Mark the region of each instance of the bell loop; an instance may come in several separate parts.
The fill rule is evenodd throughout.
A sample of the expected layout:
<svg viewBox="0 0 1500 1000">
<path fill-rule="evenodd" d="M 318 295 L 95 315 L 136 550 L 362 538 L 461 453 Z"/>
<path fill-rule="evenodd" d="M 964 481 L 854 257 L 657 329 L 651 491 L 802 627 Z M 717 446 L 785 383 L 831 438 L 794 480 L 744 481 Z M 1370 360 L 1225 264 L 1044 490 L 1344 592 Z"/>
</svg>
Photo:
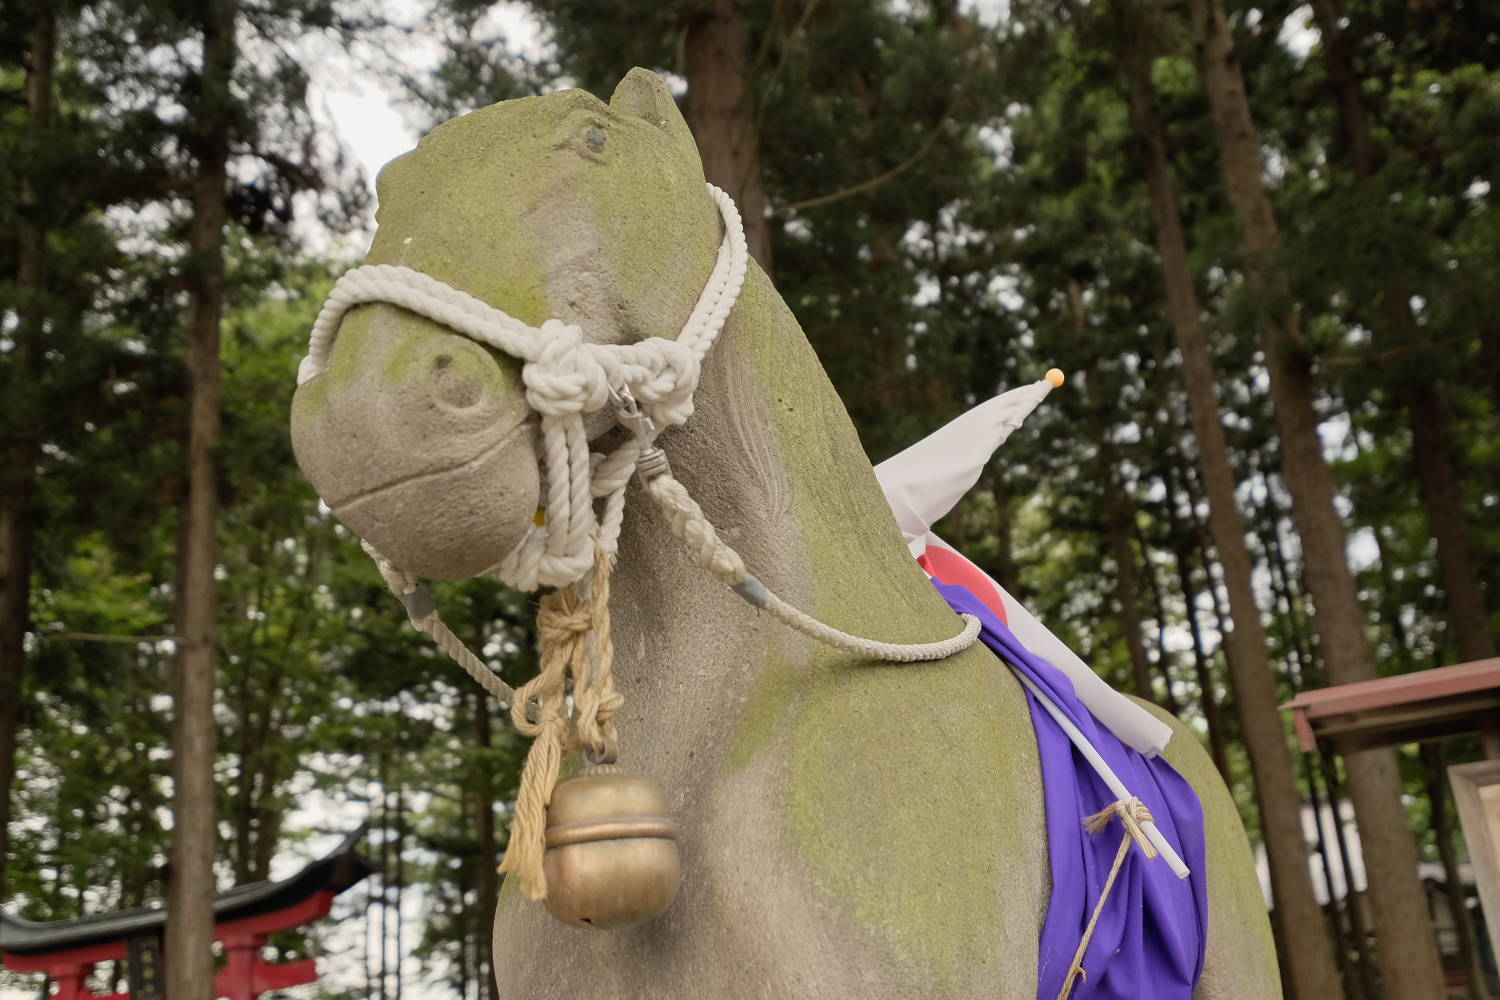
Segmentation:
<svg viewBox="0 0 1500 1000">
<path fill-rule="evenodd" d="M 584 765 L 589 768 L 594 768 L 617 763 L 619 754 L 618 739 L 612 736 L 606 736 L 603 740 L 603 746 L 601 750 L 591 746 L 584 746 L 581 751 L 581 755 Z"/>
</svg>

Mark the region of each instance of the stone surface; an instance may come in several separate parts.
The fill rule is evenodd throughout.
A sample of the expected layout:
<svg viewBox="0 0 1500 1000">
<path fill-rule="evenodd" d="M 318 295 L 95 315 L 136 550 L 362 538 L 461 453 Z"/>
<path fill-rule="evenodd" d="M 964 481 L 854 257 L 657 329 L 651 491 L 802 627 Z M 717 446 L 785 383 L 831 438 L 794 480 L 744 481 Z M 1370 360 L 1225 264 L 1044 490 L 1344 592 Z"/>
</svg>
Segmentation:
<svg viewBox="0 0 1500 1000">
<path fill-rule="evenodd" d="M 645 498 L 631 488 L 613 590 L 618 684 L 628 700 L 618 716 L 623 766 L 664 785 L 679 823 L 684 880 L 676 905 L 657 923 L 607 934 L 564 927 L 506 883 L 494 928 L 501 995 L 532 998 L 971 998 L 1033 1000 L 1037 941 L 1049 888 L 1036 744 L 1020 685 L 982 645 L 939 664 L 873 665 L 817 645 L 756 611 L 694 567 Z M 381 229 L 370 259 L 409 262 L 533 324 L 551 316 L 578 324 L 599 342 L 676 335 L 710 271 L 721 233 L 690 136 L 663 81 L 637 69 L 622 82 L 608 106 L 576 90 L 498 105 L 443 125 L 381 177 Z M 847 416 L 795 321 L 763 273 L 753 266 L 740 299 L 705 366 L 694 418 L 661 438 L 676 473 L 756 574 L 790 602 L 847 631 L 898 642 L 951 636 L 959 624 L 909 555 Z M 1202 792 L 1209 815 L 1212 907 L 1208 971 L 1201 998 L 1280 996 L 1264 907 L 1234 805 L 1192 735 L 1181 728 L 1168 755 Z M 328 412 L 386 405 L 423 411 L 432 365 L 382 362 L 406 343 L 423 352 L 441 349 L 426 321 L 387 307 L 367 307 L 368 341 L 342 340 L 358 376 L 298 399 L 298 457 L 312 472 L 337 445 Z M 475 541 L 491 547 L 525 529 L 537 471 L 519 430 L 494 447 L 505 458 L 475 475 L 514 512 L 502 526 L 472 524 Z M 364 460 L 378 469 L 410 469 L 423 446 L 384 440 Z M 513 371 L 498 363 L 486 387 L 504 424 L 516 411 L 500 400 L 520 393 Z M 450 486 L 416 478 L 412 509 L 442 509 Z M 386 538 L 417 540 L 425 528 L 387 516 Z"/>
<path fill-rule="evenodd" d="M 467 578 L 496 565 L 515 544 L 538 503 L 539 484 L 535 469 L 535 423 L 520 393 L 516 364 L 499 360 L 480 344 L 395 309 L 359 309 L 345 319 L 326 371 L 299 388 L 293 403 L 293 445 L 302 469 L 338 518 L 402 568 L 427 578 Z"/>
</svg>

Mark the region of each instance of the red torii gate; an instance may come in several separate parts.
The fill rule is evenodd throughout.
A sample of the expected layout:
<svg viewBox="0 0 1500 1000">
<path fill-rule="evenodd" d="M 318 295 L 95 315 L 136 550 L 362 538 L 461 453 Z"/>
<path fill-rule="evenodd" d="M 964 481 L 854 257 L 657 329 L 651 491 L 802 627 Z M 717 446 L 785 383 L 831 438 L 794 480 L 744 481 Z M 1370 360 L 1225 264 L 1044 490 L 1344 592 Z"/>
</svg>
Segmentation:
<svg viewBox="0 0 1500 1000">
<path fill-rule="evenodd" d="M 28 921 L 0 911 L 0 960 L 10 971 L 47 973 L 57 985 L 54 1000 L 164 1000 L 162 946 L 166 908 L 140 908 L 104 915 L 44 923 Z M 354 847 L 365 831 L 361 827 L 332 852 L 284 881 L 251 883 L 228 890 L 215 898 L 215 939 L 221 943 L 228 959 L 215 980 L 215 996 L 232 1000 L 255 1000 L 263 993 L 317 981 L 318 975 L 314 959 L 278 964 L 266 963 L 260 955 L 271 933 L 304 925 L 329 913 L 334 897 L 377 870 Z M 130 991 L 95 995 L 85 984 L 98 962 L 127 960 Z"/>
</svg>

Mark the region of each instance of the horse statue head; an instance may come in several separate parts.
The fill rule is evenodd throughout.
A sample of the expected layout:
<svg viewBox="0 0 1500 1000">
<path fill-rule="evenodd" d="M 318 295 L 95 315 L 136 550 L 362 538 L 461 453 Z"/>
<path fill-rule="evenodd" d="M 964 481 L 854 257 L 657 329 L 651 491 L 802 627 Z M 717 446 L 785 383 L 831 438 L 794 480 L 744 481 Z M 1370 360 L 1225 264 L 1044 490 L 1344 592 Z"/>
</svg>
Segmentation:
<svg viewBox="0 0 1500 1000">
<path fill-rule="evenodd" d="M 978 645 L 935 663 L 883 665 L 792 632 L 713 580 L 678 542 L 637 485 L 623 492 L 611 605 L 619 661 L 621 763 L 663 784 L 681 824 L 682 892 L 661 920 L 612 933 L 568 928 L 524 900 L 508 877 L 495 919 L 495 972 L 503 995 L 523 997 L 926 997 L 1032 999 L 1052 972 L 1037 965 L 1052 890 L 1038 743 L 1024 689 L 989 649 Z M 303 374 L 291 417 L 298 462 L 337 516 L 389 560 L 414 576 L 465 578 L 502 565 L 539 530 L 537 509 L 556 507 L 547 415 L 538 415 L 536 365 L 454 331 L 495 309 L 524 325 L 619 348 L 674 338 L 691 323 L 720 274 L 730 221 L 706 186 L 696 146 L 668 88 L 655 74 L 633 69 L 606 104 L 578 90 L 501 103 L 443 124 L 380 175 L 378 230 L 366 264 L 409 267 L 467 295 L 444 324 L 389 301 L 365 300 L 347 309 L 325 356 Z M 631 384 L 668 386 L 644 403 L 675 474 L 759 579 L 791 603 L 853 634 L 909 643 L 951 636 L 957 619 L 912 559 L 845 412 L 787 306 L 752 262 L 712 350 L 692 365 L 663 346 Z M 1195 1000 L 1280 996 L 1264 901 L 1234 803 L 1190 729 L 1170 719 L 1175 734 L 1163 755 L 1198 792 L 1206 829 L 1208 934 Z M 601 455 L 629 449 L 630 429 L 615 426 L 619 408 L 593 399 L 578 426 Z M 545 368 L 541 374 L 563 380 L 588 373 Z"/>
<path fill-rule="evenodd" d="M 641 70 L 625 78 L 608 105 L 579 89 L 493 106 L 444 124 L 381 173 L 379 224 L 366 264 L 398 264 L 433 276 L 535 326 L 555 317 L 582 329 L 592 342 L 615 344 L 677 333 L 712 270 L 719 216 L 685 123 L 660 79 Z M 304 385 L 295 398 L 292 425 L 297 456 L 309 478 L 340 519 L 399 565 L 425 578 L 466 578 L 496 565 L 531 525 L 540 494 L 535 467 L 535 420 L 525 401 L 517 362 L 425 318 L 396 308 L 359 309 L 344 322 L 326 372 Z M 589 421 L 594 432 L 606 427 L 607 413 Z"/>
</svg>

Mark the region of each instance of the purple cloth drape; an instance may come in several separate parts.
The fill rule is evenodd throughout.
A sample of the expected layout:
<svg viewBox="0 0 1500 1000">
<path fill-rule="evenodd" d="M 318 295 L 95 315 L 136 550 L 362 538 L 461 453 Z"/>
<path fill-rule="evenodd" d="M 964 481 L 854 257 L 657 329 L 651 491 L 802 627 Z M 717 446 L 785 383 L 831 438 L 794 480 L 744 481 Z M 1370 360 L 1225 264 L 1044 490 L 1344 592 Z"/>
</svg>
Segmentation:
<svg viewBox="0 0 1500 1000">
<path fill-rule="evenodd" d="M 1175 847 L 1192 873 L 1180 881 L 1162 859 L 1148 860 L 1133 846 L 1111 893 L 1082 962 L 1088 978 L 1075 981 L 1071 1000 L 1190 1000 L 1202 971 L 1207 926 L 1206 851 L 1201 805 L 1194 790 L 1164 759 L 1147 759 L 1124 745 L 1080 704 L 1068 679 L 1048 662 L 1030 653 L 992 612 L 963 587 L 933 583 L 955 611 L 977 616 L 983 625 L 981 639 L 1001 658 L 1034 681 L 1087 737 L 1131 793 L 1145 802 L 1162 834 Z M 1115 802 L 1114 795 L 1038 701 L 1027 693 L 1040 753 L 1053 890 L 1040 938 L 1038 1000 L 1055 1000 L 1119 849 L 1123 828 L 1117 820 L 1096 836 L 1085 832 L 1084 819 Z"/>
</svg>

